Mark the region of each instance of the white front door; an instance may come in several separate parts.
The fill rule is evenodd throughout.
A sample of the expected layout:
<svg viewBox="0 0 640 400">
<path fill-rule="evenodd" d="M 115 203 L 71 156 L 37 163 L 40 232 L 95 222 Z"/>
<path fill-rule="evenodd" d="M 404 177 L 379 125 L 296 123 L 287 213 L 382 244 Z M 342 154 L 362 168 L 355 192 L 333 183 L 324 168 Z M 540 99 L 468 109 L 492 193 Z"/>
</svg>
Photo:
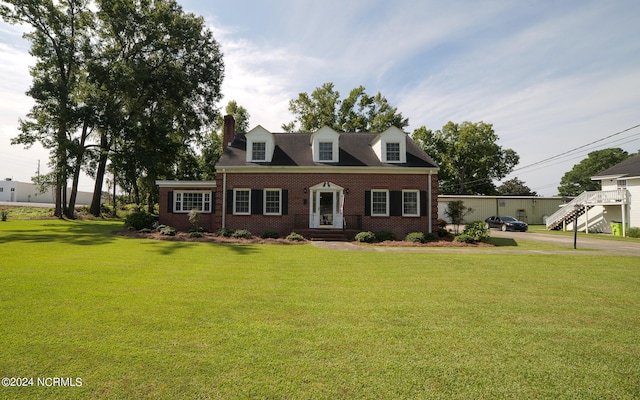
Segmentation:
<svg viewBox="0 0 640 400">
<path fill-rule="evenodd" d="M 311 203 L 310 212 L 310 228 L 341 229 L 343 220 L 341 211 L 340 202 L 343 192 L 342 188 L 332 185 L 327 184 L 328 188 L 312 188 L 310 199 Z"/>
<path fill-rule="evenodd" d="M 325 192 L 321 191 L 318 192 L 319 198 L 318 205 L 319 223 L 319 227 L 324 228 L 334 228 L 335 212 L 335 192 Z"/>
</svg>

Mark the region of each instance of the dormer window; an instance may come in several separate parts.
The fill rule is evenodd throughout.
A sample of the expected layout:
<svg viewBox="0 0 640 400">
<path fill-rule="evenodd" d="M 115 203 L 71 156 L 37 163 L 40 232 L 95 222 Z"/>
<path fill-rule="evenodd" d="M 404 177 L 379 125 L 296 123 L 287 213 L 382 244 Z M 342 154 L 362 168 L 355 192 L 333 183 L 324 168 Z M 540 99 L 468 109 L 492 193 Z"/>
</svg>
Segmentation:
<svg viewBox="0 0 640 400">
<path fill-rule="evenodd" d="M 245 134 L 246 140 L 246 162 L 271 162 L 275 148 L 275 140 L 272 134 L 261 126 L 258 126 Z"/>
<path fill-rule="evenodd" d="M 340 137 L 339 133 L 328 127 L 324 127 L 311 135 L 311 142 L 313 157 L 313 161 L 317 163 L 335 163 L 339 162 L 339 143 Z"/>
<path fill-rule="evenodd" d="M 320 142 L 319 145 L 319 160 L 322 161 L 332 161 L 333 157 L 333 143 L 331 142 Z"/>
<path fill-rule="evenodd" d="M 252 161 L 266 161 L 266 142 L 253 142 L 252 145 Z"/>
<path fill-rule="evenodd" d="M 400 157 L 400 143 L 398 142 L 387 142 L 386 145 L 386 158 L 387 162 L 400 162 L 401 158 Z"/>
</svg>

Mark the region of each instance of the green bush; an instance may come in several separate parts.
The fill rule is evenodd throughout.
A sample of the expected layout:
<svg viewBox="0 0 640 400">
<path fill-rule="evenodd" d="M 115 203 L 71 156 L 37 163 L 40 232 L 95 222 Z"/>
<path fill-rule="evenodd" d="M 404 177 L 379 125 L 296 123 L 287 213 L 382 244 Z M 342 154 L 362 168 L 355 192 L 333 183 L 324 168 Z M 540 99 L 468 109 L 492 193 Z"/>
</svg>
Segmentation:
<svg viewBox="0 0 640 400">
<path fill-rule="evenodd" d="M 355 241 L 365 243 L 372 243 L 376 241 L 376 236 L 373 232 L 369 231 L 362 231 L 364 232 L 359 232 L 355 237 Z"/>
<path fill-rule="evenodd" d="M 379 231 L 381 232 L 376 232 L 375 235 L 376 241 L 380 242 L 389 241 L 393 241 L 397 240 L 397 236 L 394 232 L 384 231 Z"/>
<path fill-rule="evenodd" d="M 9 213 L 7 210 L 1 210 L 0 212 L 0 216 L 2 221 L 7 221 Z"/>
<path fill-rule="evenodd" d="M 245 229 L 239 229 L 241 230 L 236 230 L 230 237 L 244 239 L 249 239 L 253 236 L 251 232 Z"/>
<path fill-rule="evenodd" d="M 477 221 L 470 224 L 467 224 L 463 232 L 465 234 L 469 236 L 476 242 L 482 241 L 486 241 L 489 237 L 489 230 L 486 226 L 486 223 L 481 221 Z"/>
<path fill-rule="evenodd" d="M 438 219 L 437 221 L 438 231 L 438 236 L 441 237 L 446 237 L 449 235 L 449 231 L 447 230 L 447 226 L 448 224 L 446 220 L 442 219 Z"/>
<path fill-rule="evenodd" d="M 303 236 L 294 232 L 291 232 L 286 238 L 286 240 L 293 241 L 304 241 L 305 239 Z"/>
<path fill-rule="evenodd" d="M 144 228 L 138 231 L 141 233 L 149 233 L 153 232 L 153 230 L 148 228 Z"/>
<path fill-rule="evenodd" d="M 169 226 L 165 226 L 158 231 L 163 235 L 171 236 L 175 236 L 177 232 L 178 231 L 174 228 Z"/>
<path fill-rule="evenodd" d="M 266 239 L 277 239 L 280 237 L 277 231 L 265 231 L 261 236 L 261 238 Z"/>
<path fill-rule="evenodd" d="M 424 233 L 424 238 L 425 242 L 436 241 L 438 240 L 440 236 L 434 233 L 426 232 L 428 233 Z"/>
<path fill-rule="evenodd" d="M 410 233 L 409 233 L 405 236 L 404 241 L 418 243 L 424 243 L 426 240 L 424 233 L 420 232 L 412 232 Z"/>
<path fill-rule="evenodd" d="M 191 238 L 202 238 L 203 236 L 203 234 L 199 232 L 195 231 L 191 232 L 189 232 L 188 237 Z"/>
<path fill-rule="evenodd" d="M 469 243 L 472 244 L 476 242 L 473 237 L 469 236 L 471 235 L 465 234 L 464 233 L 455 237 L 454 240 L 457 242 L 465 243 Z"/>
<path fill-rule="evenodd" d="M 632 227 L 630 228 L 629 228 L 627 232 L 626 231 L 628 237 L 635 238 L 640 238 L 640 228 L 636 227 Z"/>
<path fill-rule="evenodd" d="M 125 227 L 132 228 L 136 230 L 140 230 L 145 228 L 152 229 L 156 218 L 152 215 L 144 211 L 137 211 L 128 215 L 125 220 Z"/>
<path fill-rule="evenodd" d="M 226 228 L 221 228 L 217 230 L 216 235 L 219 236 L 227 237 L 231 237 L 235 231 L 232 229 L 228 228 L 224 227 Z"/>
</svg>

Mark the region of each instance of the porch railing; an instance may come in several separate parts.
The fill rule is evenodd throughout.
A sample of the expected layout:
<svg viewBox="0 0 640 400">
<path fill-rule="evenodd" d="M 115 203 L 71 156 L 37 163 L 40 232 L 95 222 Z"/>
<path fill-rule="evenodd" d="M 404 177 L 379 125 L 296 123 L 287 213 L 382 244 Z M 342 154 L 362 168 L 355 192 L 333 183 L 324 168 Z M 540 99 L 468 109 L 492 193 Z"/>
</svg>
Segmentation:
<svg viewBox="0 0 640 400">
<path fill-rule="evenodd" d="M 362 215 L 343 215 L 343 227 L 336 227 L 336 229 L 342 228 L 343 230 L 348 229 L 362 229 Z M 307 214 L 296 214 L 294 220 L 294 229 L 309 229 L 309 222 L 310 216 Z"/>
</svg>

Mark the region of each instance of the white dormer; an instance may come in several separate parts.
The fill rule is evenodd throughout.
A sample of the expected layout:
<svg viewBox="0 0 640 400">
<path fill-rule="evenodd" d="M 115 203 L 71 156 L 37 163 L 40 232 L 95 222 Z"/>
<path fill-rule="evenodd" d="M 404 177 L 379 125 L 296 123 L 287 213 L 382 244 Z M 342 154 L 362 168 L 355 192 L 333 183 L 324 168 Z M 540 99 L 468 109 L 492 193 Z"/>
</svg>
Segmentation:
<svg viewBox="0 0 640 400">
<path fill-rule="evenodd" d="M 311 142 L 314 162 L 327 163 L 337 163 L 339 160 L 339 133 L 330 128 L 325 126 L 311 135 Z"/>
<path fill-rule="evenodd" d="M 246 140 L 246 162 L 271 162 L 275 147 L 274 135 L 259 125 L 254 128 L 245 134 Z"/>
<path fill-rule="evenodd" d="M 406 163 L 406 139 L 407 135 L 403 131 L 396 127 L 392 126 L 378 136 L 372 144 L 374 151 L 382 163 Z"/>
</svg>

